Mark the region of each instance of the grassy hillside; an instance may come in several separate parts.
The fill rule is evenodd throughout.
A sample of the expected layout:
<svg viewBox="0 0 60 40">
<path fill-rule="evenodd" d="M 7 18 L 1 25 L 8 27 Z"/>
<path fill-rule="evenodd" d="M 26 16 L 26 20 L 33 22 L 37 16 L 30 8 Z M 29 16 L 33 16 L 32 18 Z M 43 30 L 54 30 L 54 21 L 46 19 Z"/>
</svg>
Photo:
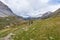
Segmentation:
<svg viewBox="0 0 60 40">
<path fill-rule="evenodd" d="M 34 23 L 30 25 L 27 25 L 25 24 L 18 27 L 12 28 L 8 28 L 1 30 L 0 31 L 0 38 L 2 38 L 9 34 L 10 33 L 17 34 L 15 35 L 10 37 L 11 40 L 13 39 L 14 40 L 60 40 L 60 17 L 53 17 L 55 18 L 50 18 L 42 20 L 34 20 Z"/>
<path fill-rule="evenodd" d="M 10 27 L 15 26 L 21 22 L 23 20 L 20 20 L 14 16 L 10 16 L 6 17 L 0 17 L 0 29 L 4 29 L 5 27 L 10 26 Z"/>
</svg>

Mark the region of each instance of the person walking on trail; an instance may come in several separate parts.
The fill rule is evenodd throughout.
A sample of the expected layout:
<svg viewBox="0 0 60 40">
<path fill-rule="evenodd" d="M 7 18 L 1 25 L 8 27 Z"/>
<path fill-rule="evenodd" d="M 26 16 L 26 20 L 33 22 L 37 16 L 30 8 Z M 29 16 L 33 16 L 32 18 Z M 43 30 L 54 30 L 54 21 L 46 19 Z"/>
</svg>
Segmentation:
<svg viewBox="0 0 60 40">
<path fill-rule="evenodd" d="M 33 20 L 29 20 L 29 25 L 33 23 Z"/>
</svg>

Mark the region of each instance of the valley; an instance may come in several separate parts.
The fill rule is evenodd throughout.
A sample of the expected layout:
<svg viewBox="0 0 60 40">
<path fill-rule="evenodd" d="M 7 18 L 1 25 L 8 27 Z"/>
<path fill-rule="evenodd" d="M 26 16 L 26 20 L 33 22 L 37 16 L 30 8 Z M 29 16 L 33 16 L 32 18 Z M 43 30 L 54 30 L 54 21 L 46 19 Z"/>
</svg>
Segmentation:
<svg viewBox="0 0 60 40">
<path fill-rule="evenodd" d="M 29 16 L 30 17 L 25 18 L 21 16 L 19 16 L 12 12 L 10 8 L 6 5 L 0 1 L 0 40 L 60 40 L 60 8 L 53 12 L 47 11 L 49 12 L 44 13 L 42 16 L 38 15 L 37 17 L 33 17 Z"/>
<path fill-rule="evenodd" d="M 30 25 L 25 24 L 18 26 L 14 28 L 5 28 L 7 29 L 0 30 L 0 38 L 2 38 L 6 36 L 10 33 L 16 34 L 14 36 L 13 34 L 10 38 L 10 40 L 13 40 L 11 39 L 16 40 L 60 40 L 60 17 L 53 17 L 55 18 L 50 18 L 42 20 L 34 20 L 34 23 Z"/>
</svg>

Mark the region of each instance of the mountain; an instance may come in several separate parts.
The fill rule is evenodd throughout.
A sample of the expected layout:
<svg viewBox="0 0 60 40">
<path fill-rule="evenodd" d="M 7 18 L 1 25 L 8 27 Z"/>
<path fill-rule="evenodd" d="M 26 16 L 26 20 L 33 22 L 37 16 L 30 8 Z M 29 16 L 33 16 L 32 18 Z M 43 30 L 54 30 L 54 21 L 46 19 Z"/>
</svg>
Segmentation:
<svg viewBox="0 0 60 40">
<path fill-rule="evenodd" d="M 49 11 L 43 14 L 40 14 L 40 16 L 38 15 L 36 15 L 40 17 L 30 17 L 26 18 L 26 20 L 30 19 L 28 20 L 37 19 L 44 19 L 48 18 L 52 16 L 52 12 Z M 42 15 L 42 16 L 41 17 L 41 15 Z"/>
<path fill-rule="evenodd" d="M 41 16 L 41 20 L 42 19 L 48 18 L 52 16 L 52 12 L 51 13 L 50 11 L 45 13 Z"/>
<path fill-rule="evenodd" d="M 8 26 L 13 27 L 14 25 L 14 27 L 19 24 L 20 26 L 20 23 L 24 21 L 23 19 L 24 18 L 13 13 L 11 9 L 6 5 L 2 2 L 0 0 L 0 29 L 2 29 Z"/>
<path fill-rule="evenodd" d="M 51 17 L 60 16 L 60 8 L 56 10 L 57 11 L 51 12 L 49 11 L 43 14 L 40 14 L 40 16 L 38 15 L 36 15 L 36 17 L 31 17 L 31 16 L 23 19 L 28 20 L 40 19 L 46 19 Z M 42 15 L 42 16 L 41 17 L 41 15 Z M 38 16 L 39 17 L 37 17 L 37 16 Z"/>
<path fill-rule="evenodd" d="M 45 13 L 41 16 L 41 19 L 46 19 L 52 17 L 60 16 L 60 8 L 56 10 L 57 11 L 51 12 L 50 11 Z"/>
<path fill-rule="evenodd" d="M 40 17 L 29 17 L 25 18 L 22 19 L 26 20 L 31 20 L 40 19 Z"/>
<path fill-rule="evenodd" d="M 0 1 L 0 17 L 12 16 L 16 16 L 15 15 L 8 6 L 4 4 L 4 3 Z"/>
<path fill-rule="evenodd" d="M 51 16 L 55 17 L 56 16 L 60 16 L 60 8 L 58 9 L 54 12 L 53 11 L 53 15 Z"/>
<path fill-rule="evenodd" d="M 13 13 L 11 9 L 6 5 L 2 2 L 0 0 L 0 17 L 4 17 L 13 16 L 19 19 L 23 19 L 24 18 Z"/>
</svg>

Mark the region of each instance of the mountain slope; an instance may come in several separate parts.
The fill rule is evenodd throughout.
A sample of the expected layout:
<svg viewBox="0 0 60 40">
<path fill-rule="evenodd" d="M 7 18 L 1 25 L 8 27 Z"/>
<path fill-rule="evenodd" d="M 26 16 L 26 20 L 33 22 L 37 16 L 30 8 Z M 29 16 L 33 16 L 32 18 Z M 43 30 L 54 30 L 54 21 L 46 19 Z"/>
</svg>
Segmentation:
<svg viewBox="0 0 60 40">
<path fill-rule="evenodd" d="M 49 12 L 44 13 L 41 17 L 41 19 L 45 19 L 51 17 L 52 16 L 52 12 L 49 11 Z"/>
<path fill-rule="evenodd" d="M 24 18 L 13 13 L 11 9 L 6 5 L 0 1 L 0 29 L 2 29 L 8 26 L 11 27 L 18 25 L 21 21 L 25 21 L 22 19 Z"/>
<path fill-rule="evenodd" d="M 8 6 L 4 4 L 4 3 L 0 1 L 0 17 L 10 16 L 14 16 L 15 15 Z"/>
<path fill-rule="evenodd" d="M 51 15 L 55 17 L 56 16 L 60 16 L 60 8 L 58 9 L 54 12 L 53 11 L 53 15 Z"/>
</svg>

